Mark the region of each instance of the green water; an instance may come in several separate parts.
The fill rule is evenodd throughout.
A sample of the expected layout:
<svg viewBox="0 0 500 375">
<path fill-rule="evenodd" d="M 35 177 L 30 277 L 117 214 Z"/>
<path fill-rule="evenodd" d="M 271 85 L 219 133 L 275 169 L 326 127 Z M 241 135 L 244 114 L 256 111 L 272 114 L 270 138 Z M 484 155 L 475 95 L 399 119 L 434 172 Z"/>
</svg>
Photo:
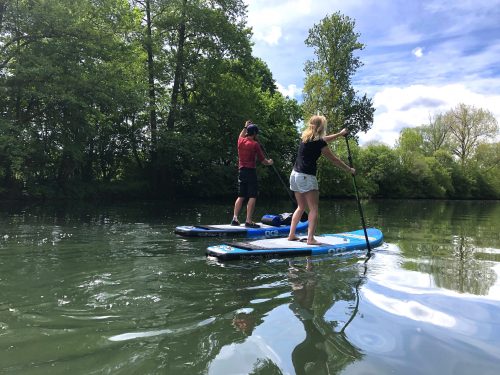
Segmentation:
<svg viewBox="0 0 500 375">
<path fill-rule="evenodd" d="M 204 258 L 206 246 L 222 241 L 216 238 L 188 239 L 173 235 L 175 225 L 226 223 L 231 217 L 232 203 L 134 203 L 109 206 L 46 206 L 0 205 L 0 374 L 467 374 L 500 374 L 500 202 L 379 201 L 363 203 L 367 221 L 384 232 L 385 244 L 368 259 L 360 255 L 337 259 L 327 257 L 217 263 Z M 318 233 L 359 229 L 359 218 L 354 201 L 321 201 Z M 260 202 L 257 206 L 257 216 L 270 212 L 287 212 L 290 208 L 288 202 Z"/>
</svg>

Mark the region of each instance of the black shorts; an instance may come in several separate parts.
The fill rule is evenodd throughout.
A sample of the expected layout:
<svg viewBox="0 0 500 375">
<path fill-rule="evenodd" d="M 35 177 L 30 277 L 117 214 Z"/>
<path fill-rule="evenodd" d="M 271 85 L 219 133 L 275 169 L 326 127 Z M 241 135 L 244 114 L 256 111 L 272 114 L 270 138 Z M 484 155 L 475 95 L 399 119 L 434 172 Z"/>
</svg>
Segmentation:
<svg viewBox="0 0 500 375">
<path fill-rule="evenodd" d="M 258 190 L 257 174 L 255 168 L 239 168 L 238 181 L 239 185 L 238 192 L 238 197 L 251 198 L 256 198 Z"/>
</svg>

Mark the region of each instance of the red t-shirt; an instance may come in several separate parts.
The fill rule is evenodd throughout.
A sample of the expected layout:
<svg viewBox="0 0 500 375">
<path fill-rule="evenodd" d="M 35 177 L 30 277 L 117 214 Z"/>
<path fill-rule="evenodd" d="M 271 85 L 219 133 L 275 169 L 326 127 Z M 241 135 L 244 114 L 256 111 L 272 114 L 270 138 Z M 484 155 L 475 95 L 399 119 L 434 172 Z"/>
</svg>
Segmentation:
<svg viewBox="0 0 500 375">
<path fill-rule="evenodd" d="M 256 157 L 262 162 L 265 158 L 262 150 L 258 142 L 246 137 L 238 137 L 238 150 L 239 164 L 239 168 L 256 168 Z"/>
</svg>

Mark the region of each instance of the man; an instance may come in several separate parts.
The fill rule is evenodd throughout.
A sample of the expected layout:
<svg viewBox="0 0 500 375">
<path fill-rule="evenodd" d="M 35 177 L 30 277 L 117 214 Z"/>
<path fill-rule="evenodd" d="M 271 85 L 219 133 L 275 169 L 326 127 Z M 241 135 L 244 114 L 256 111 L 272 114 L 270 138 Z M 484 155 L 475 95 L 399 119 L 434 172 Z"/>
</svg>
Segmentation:
<svg viewBox="0 0 500 375">
<path fill-rule="evenodd" d="M 248 120 L 239 135 L 238 140 L 238 152 L 239 164 L 238 183 L 239 181 L 238 197 L 235 202 L 233 217 L 231 225 L 235 226 L 239 226 L 238 216 L 245 200 L 248 199 L 246 215 L 245 227 L 252 228 L 257 228 L 260 226 L 252 221 L 253 212 L 255 207 L 258 190 L 258 186 L 256 168 L 256 158 L 265 165 L 273 165 L 273 159 L 266 159 L 260 145 L 257 140 L 259 130 L 257 125 L 253 124 Z"/>
</svg>

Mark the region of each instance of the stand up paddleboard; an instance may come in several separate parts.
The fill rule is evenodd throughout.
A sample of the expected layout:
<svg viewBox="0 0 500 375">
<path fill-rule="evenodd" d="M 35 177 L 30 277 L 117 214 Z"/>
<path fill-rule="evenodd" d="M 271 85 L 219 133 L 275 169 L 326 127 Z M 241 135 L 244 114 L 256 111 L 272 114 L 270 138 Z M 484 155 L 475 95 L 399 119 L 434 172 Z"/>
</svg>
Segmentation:
<svg viewBox="0 0 500 375">
<path fill-rule="evenodd" d="M 308 256 L 324 254 L 328 254 L 333 255 L 350 251 L 367 249 L 367 245 L 363 229 L 354 231 L 335 234 L 327 234 L 315 236 L 320 245 L 309 245 L 302 241 L 307 238 L 301 238 L 301 241 L 289 241 L 285 238 L 266 239 L 250 241 L 226 243 L 207 247 L 206 256 L 218 258 L 220 260 L 254 259 L 287 257 L 298 256 Z M 383 243 L 383 235 L 381 231 L 375 228 L 367 228 L 368 239 L 371 248 L 378 246 Z"/>
<path fill-rule="evenodd" d="M 260 228 L 246 228 L 244 224 L 237 226 L 232 226 L 228 224 L 216 225 L 179 226 L 175 228 L 174 232 L 179 235 L 189 237 L 204 237 L 227 236 L 254 238 L 267 238 L 287 236 L 290 229 L 290 225 L 282 225 L 278 226 L 268 225 L 259 222 Z M 297 232 L 302 232 L 308 229 L 308 221 L 303 222 L 299 222 L 297 226 Z"/>
</svg>

